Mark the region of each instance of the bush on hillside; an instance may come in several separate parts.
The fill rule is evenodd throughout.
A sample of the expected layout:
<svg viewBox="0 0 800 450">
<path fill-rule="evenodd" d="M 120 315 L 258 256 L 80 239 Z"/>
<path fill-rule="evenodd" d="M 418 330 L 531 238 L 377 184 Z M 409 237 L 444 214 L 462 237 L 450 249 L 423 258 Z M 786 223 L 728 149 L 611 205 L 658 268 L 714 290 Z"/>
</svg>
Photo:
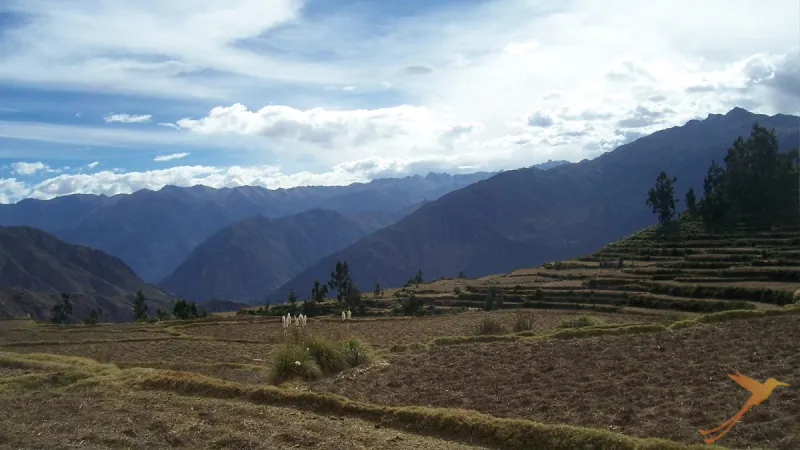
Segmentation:
<svg viewBox="0 0 800 450">
<path fill-rule="evenodd" d="M 372 351 L 367 345 L 356 339 L 350 339 L 340 342 L 332 342 L 316 336 L 305 336 L 296 343 L 282 346 L 275 354 L 272 361 L 272 368 L 269 381 L 275 385 L 294 378 L 312 380 L 371 362 Z"/>
<path fill-rule="evenodd" d="M 481 335 L 487 335 L 502 334 L 506 332 L 506 330 L 502 323 L 498 320 L 494 318 L 487 316 L 482 319 L 477 326 L 476 334 Z"/>
<path fill-rule="evenodd" d="M 563 320 L 559 323 L 558 328 L 581 328 L 595 326 L 600 325 L 600 321 L 590 317 L 586 316 L 578 316 L 580 317 L 567 319 Z"/>
<path fill-rule="evenodd" d="M 535 315 L 530 312 L 517 312 L 515 315 L 515 320 L 513 326 L 514 332 L 518 332 L 527 331 L 533 330 L 535 322 Z"/>
</svg>

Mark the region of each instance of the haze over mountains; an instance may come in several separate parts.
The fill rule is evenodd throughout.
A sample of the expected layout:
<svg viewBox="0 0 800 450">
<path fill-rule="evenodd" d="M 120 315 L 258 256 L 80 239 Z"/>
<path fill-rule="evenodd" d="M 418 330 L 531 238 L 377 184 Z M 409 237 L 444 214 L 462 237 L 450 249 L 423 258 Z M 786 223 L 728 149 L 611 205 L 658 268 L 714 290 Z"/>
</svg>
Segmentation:
<svg viewBox="0 0 800 450">
<path fill-rule="evenodd" d="M 0 317 L 20 317 L 28 314 L 41 320 L 49 317 L 51 307 L 59 300 L 62 293 L 71 294 L 74 317 L 87 317 L 94 308 L 103 320 L 130 320 L 132 316 L 131 302 L 136 291 L 141 289 L 148 299 L 150 311 L 154 312 L 159 307 L 170 309 L 171 299 L 156 288 L 142 281 L 124 262 L 101 251 L 64 242 L 40 230 L 25 226 L 13 227 L 0 227 Z"/>
<path fill-rule="evenodd" d="M 46 200 L 27 199 L 14 204 L 0 205 L 0 226 L 27 225 L 44 230 L 66 241 L 99 249 L 122 259 L 144 280 L 156 282 L 171 274 L 203 240 L 235 221 L 258 214 L 270 218 L 278 218 L 322 207 L 366 220 L 368 214 L 407 212 L 423 202 L 433 200 L 447 193 L 493 175 L 482 172 L 462 175 L 434 174 L 393 179 L 380 179 L 367 183 L 358 183 L 347 186 L 313 186 L 271 190 L 252 186 L 218 189 L 201 186 L 187 188 L 168 186 L 158 191 L 142 190 L 134 193 L 110 197 L 91 195 L 72 195 Z M 386 216 L 378 221 L 386 226 Z"/>
<path fill-rule="evenodd" d="M 315 209 L 303 213 L 276 219 L 257 216 L 241 220 L 224 228 L 199 245 L 176 271 L 159 284 L 169 292 L 198 301 L 205 301 L 213 298 L 230 299 L 255 303 L 260 302 L 271 292 L 287 281 L 325 256 L 341 249 L 393 222 L 394 217 L 385 213 L 385 221 L 378 220 L 375 214 L 369 215 L 362 220 L 347 217 L 335 211 Z"/>
<path fill-rule="evenodd" d="M 451 193 L 422 207 L 399 222 L 322 259 L 277 290 L 272 298 L 281 299 L 291 290 L 304 290 L 316 280 L 326 281 L 337 260 L 348 260 L 352 279 L 365 290 L 379 283 L 384 286 L 400 286 L 421 268 L 426 279 L 456 276 L 461 269 L 470 277 L 510 271 L 519 268 L 537 266 L 547 261 L 569 259 L 598 249 L 608 243 L 656 222 L 645 202 L 646 194 L 661 170 L 677 177 L 676 196 L 682 199 L 689 187 L 702 194 L 702 181 L 713 158 L 720 162 L 738 136 L 748 136 L 754 122 L 776 130 L 782 152 L 797 148 L 799 117 L 779 114 L 771 116 L 753 114 L 741 108 L 735 108 L 724 115 L 711 114 L 704 120 L 692 120 L 683 126 L 666 129 L 624 145 L 597 158 L 544 171 L 528 168 L 505 172 Z"/>
<path fill-rule="evenodd" d="M 246 187 L 225 189 L 168 187 L 112 197 L 77 195 L 0 206 L 0 224 L 38 227 L 65 241 L 97 248 L 108 255 L 61 242 L 44 232 L 23 228 L 9 228 L 8 243 L 21 238 L 28 250 L 5 246 L 0 249 L 4 264 L 0 285 L 6 286 L 6 295 L 0 295 L 4 310 L 44 312 L 62 291 L 87 292 L 88 304 L 106 309 L 109 315 L 124 319 L 132 290 L 141 288 L 167 307 L 173 294 L 193 300 L 211 299 L 261 302 L 266 297 L 283 302 L 291 289 L 304 299 L 315 280 L 326 283 L 337 260 L 348 260 L 353 279 L 362 290 L 370 291 L 376 282 L 386 287 L 399 286 L 421 269 L 426 279 L 457 275 L 461 269 L 470 277 L 540 265 L 545 261 L 567 259 L 596 250 L 606 244 L 656 222 L 644 200 L 661 169 L 678 178 L 676 195 L 681 198 L 690 186 L 702 194 L 702 182 L 712 158 L 720 161 L 737 136 L 746 136 L 755 122 L 777 131 L 782 151 L 797 148 L 799 117 L 784 115 L 764 116 L 736 108 L 724 115 L 715 114 L 646 136 L 592 160 L 571 164 L 555 162 L 506 172 L 463 175 L 432 174 L 339 187 L 314 186 L 280 190 Z M 93 261 L 78 267 L 73 255 L 93 254 L 78 261 Z M 134 272 L 150 282 L 160 282 L 161 288 L 145 284 Z M 21 264 L 19 259 L 28 252 L 36 257 Z M 48 237 L 30 240 L 26 232 Z"/>
</svg>

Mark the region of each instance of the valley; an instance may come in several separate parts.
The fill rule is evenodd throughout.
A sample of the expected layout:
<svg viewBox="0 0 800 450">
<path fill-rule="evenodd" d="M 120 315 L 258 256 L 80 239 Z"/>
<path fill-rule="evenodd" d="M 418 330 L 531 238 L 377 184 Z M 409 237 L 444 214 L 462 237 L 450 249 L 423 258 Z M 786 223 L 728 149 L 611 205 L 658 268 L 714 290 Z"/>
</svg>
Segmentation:
<svg viewBox="0 0 800 450">
<path fill-rule="evenodd" d="M 228 225 L 194 249 L 181 269 L 163 283 L 148 284 L 117 256 L 64 241 L 32 227 L 4 227 L 0 239 L 4 290 L 0 331 L 0 443 L 11 448 L 80 446 L 87 448 L 211 448 L 614 449 L 679 450 L 709 448 L 792 450 L 800 447 L 800 371 L 800 212 L 792 208 L 800 199 L 796 149 L 779 153 L 768 129 L 751 124 L 749 137 L 728 148 L 724 169 L 707 160 L 700 199 L 688 187 L 682 192 L 664 168 L 637 192 L 639 208 L 630 199 L 616 203 L 583 191 L 606 177 L 577 180 L 591 168 L 586 163 L 502 173 L 414 207 L 398 220 L 373 211 L 355 217 L 322 208 L 280 218 L 254 216 Z M 705 441 L 698 430 L 716 427 L 739 411 L 750 395 L 728 375 L 735 370 L 760 382 L 772 377 L 780 382 L 767 400 L 748 411 L 720 441 Z M 558 208 L 544 205 L 541 191 L 570 179 L 588 196 L 567 205 L 568 196 L 551 198 Z M 541 218 L 506 212 L 540 205 Z M 627 233 L 642 212 L 650 214 L 650 223 Z M 579 209 L 595 199 L 596 222 Z M 760 158 L 771 161 L 766 175 L 753 169 Z M 740 121 L 738 111 L 708 120 Z M 469 199 L 483 208 L 452 210 Z M 426 235 L 412 232 L 425 225 L 436 231 Z M 614 230 L 599 229 L 612 214 Z M 603 244 L 583 253 L 576 252 L 604 238 Z M 237 311 L 205 311 L 207 304 Z M 481 258 L 498 264 L 469 265 Z M 104 316 L 86 316 L 102 307 Z M 385 254 L 398 258 L 387 266 Z M 677 209 L 676 196 L 687 204 Z M 455 254 L 465 263 L 450 263 Z"/>
</svg>

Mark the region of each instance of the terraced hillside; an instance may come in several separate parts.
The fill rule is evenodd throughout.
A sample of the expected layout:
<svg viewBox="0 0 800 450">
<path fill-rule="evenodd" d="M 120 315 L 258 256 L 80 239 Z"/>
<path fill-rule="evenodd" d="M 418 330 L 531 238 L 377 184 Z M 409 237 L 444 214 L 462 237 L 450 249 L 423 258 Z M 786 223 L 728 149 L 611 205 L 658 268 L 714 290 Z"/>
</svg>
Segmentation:
<svg viewBox="0 0 800 450">
<path fill-rule="evenodd" d="M 611 244 L 592 254 L 576 260 L 548 263 L 539 268 L 521 269 L 508 274 L 490 276 L 477 279 L 449 279 L 387 291 L 392 297 L 403 300 L 410 296 L 436 308 L 483 308 L 489 302 L 502 308 L 526 307 L 533 308 L 592 308 L 609 311 L 624 307 L 667 309 L 686 312 L 703 313 L 734 309 L 774 308 L 796 301 L 795 293 L 800 287 L 800 221 L 788 221 L 781 225 L 749 224 L 712 232 L 707 231 L 700 221 L 687 215 L 681 218 L 673 229 L 665 230 L 659 227 L 652 227 Z"/>
</svg>

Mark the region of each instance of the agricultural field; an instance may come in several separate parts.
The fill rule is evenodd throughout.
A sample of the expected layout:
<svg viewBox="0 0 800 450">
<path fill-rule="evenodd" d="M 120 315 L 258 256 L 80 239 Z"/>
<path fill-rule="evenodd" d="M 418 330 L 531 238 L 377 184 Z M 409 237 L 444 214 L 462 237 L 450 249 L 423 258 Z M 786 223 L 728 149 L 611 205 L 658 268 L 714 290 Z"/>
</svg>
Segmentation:
<svg viewBox="0 0 800 450">
<path fill-rule="evenodd" d="M 800 224 L 776 226 L 771 228 L 742 226 L 719 233 L 708 233 L 698 221 L 683 216 L 674 230 L 664 233 L 654 226 L 605 247 L 594 253 L 574 260 L 548 263 L 539 268 L 523 268 L 513 272 L 474 279 L 448 279 L 386 291 L 384 296 L 403 299 L 413 295 L 416 300 L 436 308 L 484 308 L 489 297 L 500 308 L 580 309 L 614 311 L 620 308 L 641 308 L 700 313 L 707 313 L 735 309 L 773 309 L 797 301 L 795 294 L 800 288 Z"/>
<path fill-rule="evenodd" d="M 215 315 L 204 319 L 135 324 L 45 325 L 26 320 L 0 321 L 0 448 L 193 448 L 269 449 L 276 448 L 360 449 L 708 449 L 697 429 L 718 426 L 742 408 L 750 394 L 727 377 L 734 370 L 760 381 L 772 377 L 791 386 L 778 386 L 768 400 L 750 410 L 716 446 L 720 448 L 794 450 L 800 446 L 800 305 L 795 304 L 800 264 L 800 232 L 789 226 L 768 232 L 747 230 L 710 235 L 685 221 L 676 235 L 660 236 L 651 228 L 582 258 L 480 279 L 443 280 L 391 290 L 371 304 L 370 314 L 344 321 L 337 317 L 311 317 L 304 326 L 283 327 L 279 316 Z M 419 302 L 415 315 L 397 315 L 397 309 Z"/>
</svg>

